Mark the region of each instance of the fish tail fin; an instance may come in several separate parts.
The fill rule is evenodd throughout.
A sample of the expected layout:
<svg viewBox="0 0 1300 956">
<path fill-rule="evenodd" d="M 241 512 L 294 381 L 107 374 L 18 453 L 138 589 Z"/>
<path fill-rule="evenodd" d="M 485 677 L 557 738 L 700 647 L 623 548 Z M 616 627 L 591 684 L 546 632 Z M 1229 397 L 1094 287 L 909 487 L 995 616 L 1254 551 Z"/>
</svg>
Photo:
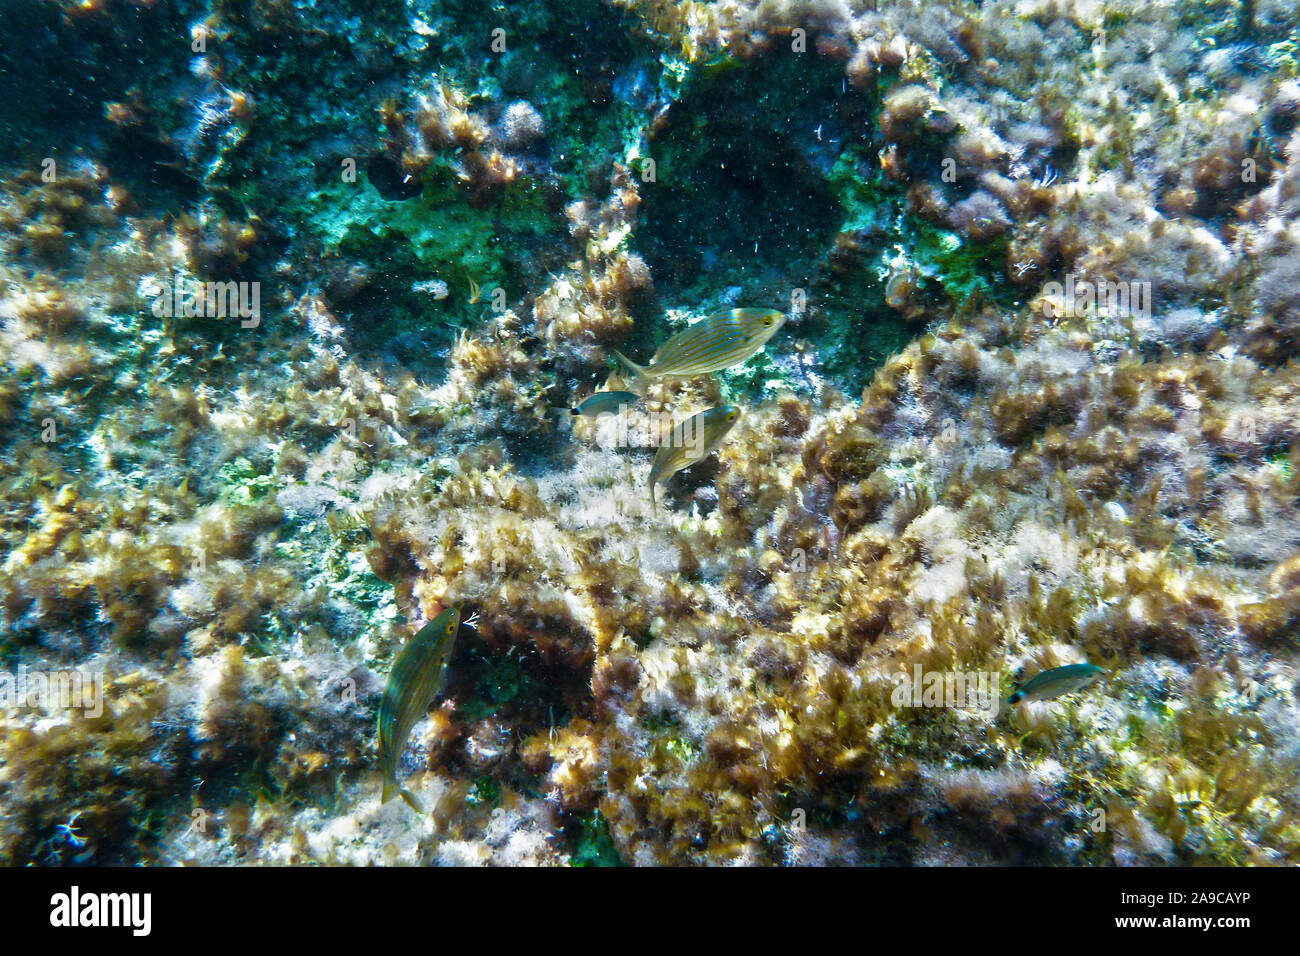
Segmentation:
<svg viewBox="0 0 1300 956">
<path fill-rule="evenodd" d="M 411 793 L 406 789 L 402 787 L 394 780 L 385 780 L 381 796 L 381 805 L 386 804 L 393 798 L 398 796 L 419 814 L 424 812 L 422 808 Z"/>
<path fill-rule="evenodd" d="M 404 801 L 416 812 L 420 814 L 425 813 L 422 807 L 411 793 L 406 788 L 401 788 L 398 793 Z"/>
<path fill-rule="evenodd" d="M 623 363 L 633 376 L 633 381 L 628 385 L 628 390 L 633 392 L 644 397 L 649 384 L 649 378 L 646 367 L 638 365 L 616 350 L 612 353 Z"/>
<path fill-rule="evenodd" d="M 1009 696 L 1006 700 L 1006 703 L 1010 705 L 1018 703 L 1023 697 L 1023 692 L 1017 691 Z"/>
</svg>

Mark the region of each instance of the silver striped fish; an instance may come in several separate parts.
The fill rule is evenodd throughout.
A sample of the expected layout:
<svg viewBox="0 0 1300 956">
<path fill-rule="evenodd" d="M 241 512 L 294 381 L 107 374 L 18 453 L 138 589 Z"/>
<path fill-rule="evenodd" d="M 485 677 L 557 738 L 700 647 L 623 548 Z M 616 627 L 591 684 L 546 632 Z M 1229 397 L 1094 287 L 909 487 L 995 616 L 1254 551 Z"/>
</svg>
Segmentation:
<svg viewBox="0 0 1300 956">
<path fill-rule="evenodd" d="M 616 351 L 616 355 L 635 376 L 630 389 L 642 395 L 652 379 L 662 377 L 690 377 L 724 369 L 743 362 L 756 353 L 784 324 L 785 316 L 777 310 L 765 308 L 737 308 L 713 314 L 671 337 L 658 351 L 647 366 L 640 366 Z"/>
<path fill-rule="evenodd" d="M 1086 663 L 1065 665 L 1040 672 L 1029 680 L 1007 699 L 1007 704 L 1014 704 L 1022 700 L 1047 700 L 1073 693 L 1086 687 L 1097 680 L 1104 673 L 1100 667 Z"/>
<path fill-rule="evenodd" d="M 574 416 L 596 417 L 603 414 L 617 414 L 622 407 L 635 405 L 641 400 L 641 396 L 633 392 L 627 391 L 598 391 L 576 406 L 568 410 Z"/>
<path fill-rule="evenodd" d="M 655 483 L 665 482 L 675 473 L 701 460 L 721 444 L 726 435 L 739 419 L 741 414 L 740 408 L 733 405 L 724 405 L 701 412 L 676 424 L 658 448 L 649 476 L 649 486 L 652 508 L 656 510 Z"/>
<path fill-rule="evenodd" d="M 381 803 L 385 803 L 399 794 L 416 812 L 424 812 L 410 792 L 399 785 L 396 778 L 397 765 L 412 727 L 424 715 L 441 688 L 447 663 L 461 624 L 459 609 L 453 607 L 444 611 L 419 631 L 403 648 L 393 664 L 381 700 L 378 718 L 378 737 L 380 761 L 384 779 Z"/>
</svg>

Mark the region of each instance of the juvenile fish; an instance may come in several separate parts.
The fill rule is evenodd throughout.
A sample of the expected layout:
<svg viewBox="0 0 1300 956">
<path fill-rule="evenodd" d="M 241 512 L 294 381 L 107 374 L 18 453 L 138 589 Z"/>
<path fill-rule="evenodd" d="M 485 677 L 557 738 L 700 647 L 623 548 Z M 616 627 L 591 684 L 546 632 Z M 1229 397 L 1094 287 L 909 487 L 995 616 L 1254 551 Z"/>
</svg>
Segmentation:
<svg viewBox="0 0 1300 956">
<path fill-rule="evenodd" d="M 635 392 L 625 391 L 598 391 L 579 404 L 568 411 L 574 416 L 595 417 L 604 414 L 617 414 L 622 407 L 633 405 L 640 401 L 641 396 Z"/>
<path fill-rule="evenodd" d="M 412 727 L 423 716 L 441 688 L 447 663 L 461 624 L 459 608 L 448 608 L 418 632 L 399 653 L 391 669 L 381 700 L 378 718 L 378 736 L 380 760 L 384 780 L 381 803 L 385 803 L 399 794 L 416 812 L 423 812 L 411 793 L 399 785 L 396 778 L 397 765 Z"/>
<path fill-rule="evenodd" d="M 653 379 L 661 377 L 690 377 L 724 369 L 741 363 L 756 353 L 784 324 L 785 316 L 777 310 L 764 308 L 737 308 L 713 314 L 671 337 L 658 351 L 647 366 L 638 365 L 616 351 L 615 355 L 635 374 L 631 389 L 641 395 Z"/>
<path fill-rule="evenodd" d="M 1007 704 L 1014 704 L 1023 699 L 1033 701 L 1052 699 L 1078 691 L 1088 686 L 1100 677 L 1103 672 L 1101 668 L 1086 663 L 1065 665 L 1040 672 L 1023 685 L 1007 699 Z"/>
<path fill-rule="evenodd" d="M 661 481 L 665 482 L 675 473 L 701 460 L 721 444 L 726 435 L 740 418 L 741 410 L 735 405 L 724 405 L 701 412 L 676 424 L 659 447 L 650 471 L 649 486 L 652 508 L 657 509 L 655 497 L 655 484 Z"/>
</svg>

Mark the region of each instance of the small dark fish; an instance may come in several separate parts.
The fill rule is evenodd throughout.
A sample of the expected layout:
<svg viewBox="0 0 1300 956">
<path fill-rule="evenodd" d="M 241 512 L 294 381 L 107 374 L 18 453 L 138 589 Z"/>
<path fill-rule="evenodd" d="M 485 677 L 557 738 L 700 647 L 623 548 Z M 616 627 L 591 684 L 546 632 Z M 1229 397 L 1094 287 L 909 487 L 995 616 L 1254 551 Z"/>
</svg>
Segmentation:
<svg viewBox="0 0 1300 956">
<path fill-rule="evenodd" d="M 571 416 L 595 417 L 605 414 L 616 414 L 624 407 L 633 405 L 641 400 L 641 396 L 634 392 L 626 391 L 598 391 L 573 408 L 569 409 Z"/>
<path fill-rule="evenodd" d="M 459 609 L 453 607 L 444 611 L 419 631 L 403 648 L 393 664 L 381 700 L 378 718 L 378 734 L 380 761 L 384 779 L 381 804 L 399 795 L 417 812 L 424 812 L 411 793 L 399 785 L 396 778 L 397 764 L 413 725 L 428 712 L 429 705 L 438 694 L 458 631 L 462 626 L 473 631 L 472 624 L 461 625 Z"/>
<path fill-rule="evenodd" d="M 1007 699 L 1007 704 L 1014 704 L 1023 699 L 1032 701 L 1052 699 L 1081 690 L 1097 680 L 1103 673 L 1102 669 L 1089 663 L 1065 665 L 1040 672 L 1023 685 Z"/>
</svg>

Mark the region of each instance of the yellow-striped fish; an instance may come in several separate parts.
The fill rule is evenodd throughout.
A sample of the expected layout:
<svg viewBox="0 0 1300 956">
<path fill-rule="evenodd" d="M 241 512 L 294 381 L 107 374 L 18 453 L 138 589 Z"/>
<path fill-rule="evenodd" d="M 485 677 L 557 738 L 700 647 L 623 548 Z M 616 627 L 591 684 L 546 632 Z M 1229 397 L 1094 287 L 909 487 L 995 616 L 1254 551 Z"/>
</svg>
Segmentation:
<svg viewBox="0 0 1300 956">
<path fill-rule="evenodd" d="M 671 337 L 658 351 L 647 366 L 638 365 L 616 351 L 615 355 L 634 373 L 634 380 L 629 388 L 642 395 L 650 381 L 659 377 L 690 377 L 724 369 L 741 363 L 756 353 L 784 324 L 785 316 L 777 310 L 764 308 L 737 308 L 713 314 Z"/>
<path fill-rule="evenodd" d="M 397 765 L 410 731 L 416 722 L 427 713 L 430 704 L 441 688 L 446 664 L 450 656 L 460 625 L 460 610 L 453 607 L 444 611 L 419 631 L 402 649 L 392 667 L 381 700 L 378 718 L 378 736 L 380 761 L 384 779 L 381 804 L 399 795 L 417 812 L 424 812 L 412 795 L 398 784 L 396 777 Z"/>
<path fill-rule="evenodd" d="M 721 444 L 726 435 L 740 418 L 741 410 L 735 405 L 724 405 L 701 412 L 676 424 L 658 448 L 649 476 L 649 486 L 652 508 L 657 509 L 654 490 L 657 482 L 666 481 L 675 473 L 701 460 Z"/>
</svg>

